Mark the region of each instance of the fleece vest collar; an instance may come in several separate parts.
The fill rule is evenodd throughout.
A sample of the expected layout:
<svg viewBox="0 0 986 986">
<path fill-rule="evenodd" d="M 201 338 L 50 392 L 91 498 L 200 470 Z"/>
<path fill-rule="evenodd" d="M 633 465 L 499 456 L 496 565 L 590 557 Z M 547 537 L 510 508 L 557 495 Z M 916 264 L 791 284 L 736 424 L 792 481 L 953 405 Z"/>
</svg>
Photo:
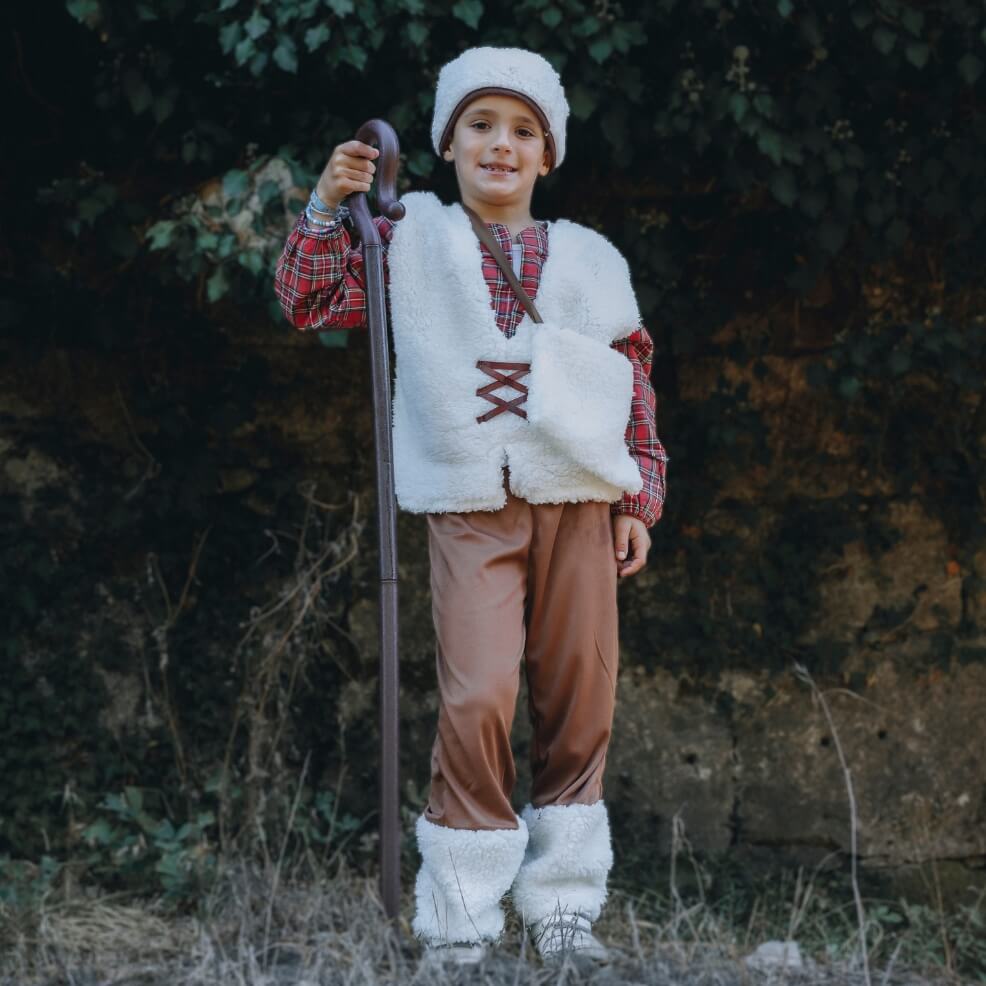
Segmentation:
<svg viewBox="0 0 986 986">
<path fill-rule="evenodd" d="M 482 250 L 464 210 L 457 204 L 443 205 L 432 192 L 413 192 L 402 197 L 406 216 L 394 228 L 388 259 L 395 365 L 393 416 L 395 490 L 400 508 L 414 513 L 501 509 L 506 502 L 501 469 L 509 464 L 511 491 L 533 503 L 616 500 L 643 487 L 639 470 L 624 441 L 633 393 L 633 365 L 609 344 L 633 332 L 641 323 L 625 259 L 607 239 L 589 228 L 562 219 L 548 224 L 548 249 L 535 302 L 544 321 L 536 325 L 526 313 L 510 339 L 499 329 L 482 269 Z M 492 377 L 477 365 L 481 361 L 530 363 L 530 372 L 520 380 L 527 386 L 526 419 L 510 412 L 477 421 L 493 405 L 477 393 Z M 509 400 L 518 393 L 504 386 L 498 395 Z"/>
</svg>

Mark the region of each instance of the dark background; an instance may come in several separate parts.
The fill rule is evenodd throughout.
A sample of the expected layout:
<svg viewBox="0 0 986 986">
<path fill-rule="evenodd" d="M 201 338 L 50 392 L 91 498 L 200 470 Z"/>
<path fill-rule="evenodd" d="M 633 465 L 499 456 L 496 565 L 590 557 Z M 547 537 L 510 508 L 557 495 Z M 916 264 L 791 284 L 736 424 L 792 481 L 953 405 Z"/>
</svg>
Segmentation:
<svg viewBox="0 0 986 986">
<path fill-rule="evenodd" d="M 907 681 L 893 700 L 922 706 L 929 674 L 944 674 L 958 697 L 975 698 L 986 654 L 983 258 L 986 16 L 980 3 L 806 2 L 512 3 L 350 0 L 191 1 L 72 0 L 65 4 L 19 4 L 4 13 L 6 151 L 0 158 L 3 237 L 0 630 L 0 857 L 72 861 L 105 881 L 160 881 L 177 895 L 193 891 L 199 870 L 167 868 L 251 838 L 256 817 L 281 832 L 303 767 L 304 808 L 291 831 L 298 839 L 372 857 L 376 787 L 374 477 L 367 341 L 359 332 L 303 336 L 282 320 L 272 291 L 273 269 L 286 235 L 332 148 L 373 115 L 390 120 L 403 143 L 402 188 L 433 188 L 448 201 L 456 192 L 428 140 L 436 71 L 465 46 L 518 44 L 541 51 L 561 72 L 572 107 L 565 164 L 535 191 L 535 216 L 573 218 L 602 230 L 627 256 L 655 351 L 658 428 L 670 456 L 669 495 L 645 573 L 620 590 L 625 669 L 672 678 L 705 711 L 681 726 L 682 763 L 705 715 L 739 741 L 743 705 L 722 676 L 757 675 L 765 698 L 789 688 L 792 659 L 826 682 L 861 691 L 888 659 Z M 423 798 L 435 702 L 423 534 L 415 518 L 401 517 L 403 685 L 406 692 L 405 811 L 409 819 Z M 708 847 L 798 840 L 780 816 L 747 817 L 729 792 L 709 798 Z M 634 811 L 664 839 L 677 788 L 637 790 Z M 976 801 L 961 823 L 942 855 L 963 856 L 986 809 Z M 651 765 L 616 752 L 623 784 L 639 783 Z M 944 733 L 917 756 L 936 763 L 963 744 Z M 801 834 L 811 844 L 846 843 L 840 823 Z M 883 753 L 900 771 L 889 790 L 905 791 L 914 767 Z M 129 858 L 118 851 L 143 839 L 151 849 Z M 838 772 L 825 797 L 842 798 Z"/>
</svg>

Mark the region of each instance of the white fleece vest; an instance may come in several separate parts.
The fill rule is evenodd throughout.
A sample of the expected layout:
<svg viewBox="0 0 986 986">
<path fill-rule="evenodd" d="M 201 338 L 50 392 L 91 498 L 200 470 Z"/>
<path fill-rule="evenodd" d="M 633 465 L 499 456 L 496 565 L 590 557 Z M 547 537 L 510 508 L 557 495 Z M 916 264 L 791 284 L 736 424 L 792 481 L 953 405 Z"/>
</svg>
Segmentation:
<svg viewBox="0 0 986 986">
<path fill-rule="evenodd" d="M 395 227 L 388 251 L 389 283 L 395 356 L 393 423 L 395 491 L 400 508 L 413 513 L 501 509 L 506 503 L 501 467 L 508 464 L 511 492 L 534 503 L 618 500 L 624 491 L 634 493 L 642 488 L 641 474 L 624 441 L 633 395 L 633 369 L 629 360 L 609 344 L 634 332 L 641 322 L 625 259 L 605 236 L 565 219 L 548 223 L 548 252 L 535 301 L 544 323 L 534 323 L 526 312 L 513 337 L 507 338 L 497 325 L 489 290 L 483 275 L 481 245 L 460 205 L 443 205 L 432 192 L 412 192 L 401 197 L 407 214 Z M 526 419 L 507 410 L 479 423 L 476 418 L 495 406 L 475 391 L 493 379 L 476 365 L 478 360 L 530 362 L 532 370 L 518 380 L 527 386 Z M 493 392 L 508 401 L 519 393 L 505 385 Z"/>
</svg>

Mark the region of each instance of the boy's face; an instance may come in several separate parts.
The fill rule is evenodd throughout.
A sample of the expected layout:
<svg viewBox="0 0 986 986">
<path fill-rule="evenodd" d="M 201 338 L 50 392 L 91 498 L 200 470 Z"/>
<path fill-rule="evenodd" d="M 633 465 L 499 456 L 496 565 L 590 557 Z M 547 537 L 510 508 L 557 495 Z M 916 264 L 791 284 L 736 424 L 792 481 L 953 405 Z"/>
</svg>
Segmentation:
<svg viewBox="0 0 986 986">
<path fill-rule="evenodd" d="M 499 94 L 488 94 L 479 96 L 467 105 L 456 121 L 449 146 L 443 153 L 444 160 L 455 162 L 461 197 L 499 205 L 524 204 L 529 203 L 536 177 L 548 174 L 550 158 L 543 129 L 533 109 L 523 99 Z"/>
</svg>

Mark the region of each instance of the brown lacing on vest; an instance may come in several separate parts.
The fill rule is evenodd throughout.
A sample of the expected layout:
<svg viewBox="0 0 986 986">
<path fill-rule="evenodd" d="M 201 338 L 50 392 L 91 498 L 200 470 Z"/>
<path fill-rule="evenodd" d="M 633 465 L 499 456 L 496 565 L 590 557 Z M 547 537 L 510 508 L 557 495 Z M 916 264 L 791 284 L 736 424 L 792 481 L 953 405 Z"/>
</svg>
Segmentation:
<svg viewBox="0 0 986 986">
<path fill-rule="evenodd" d="M 530 363 L 479 360 L 475 365 L 494 378 L 491 382 L 477 389 L 476 394 L 492 402 L 495 406 L 481 415 L 477 416 L 477 422 L 481 423 L 507 410 L 526 419 L 527 412 L 518 406 L 526 401 L 529 389 L 517 379 L 530 370 Z M 504 385 L 511 387 L 520 392 L 519 396 L 507 401 L 491 392 Z M 510 374 L 503 374 L 500 370 L 511 370 Z"/>
</svg>

